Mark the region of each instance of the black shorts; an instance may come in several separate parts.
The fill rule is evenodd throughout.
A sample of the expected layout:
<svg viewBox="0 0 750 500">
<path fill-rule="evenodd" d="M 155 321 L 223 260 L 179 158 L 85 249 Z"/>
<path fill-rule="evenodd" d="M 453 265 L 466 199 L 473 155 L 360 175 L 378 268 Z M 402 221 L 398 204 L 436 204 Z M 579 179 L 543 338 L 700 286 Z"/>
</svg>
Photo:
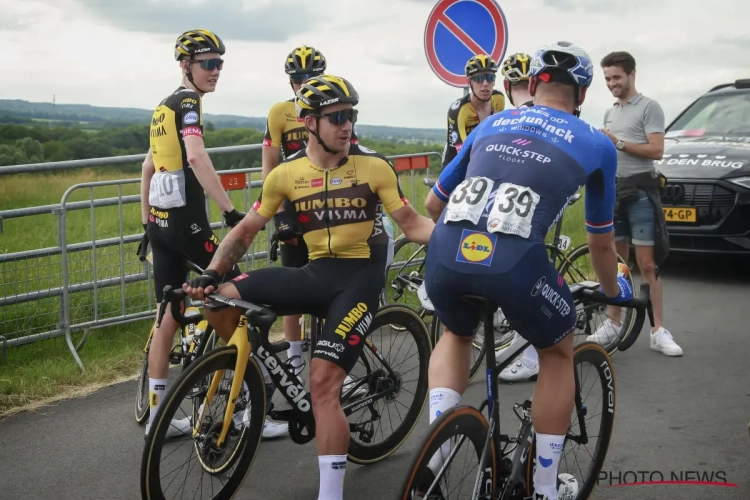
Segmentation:
<svg viewBox="0 0 750 500">
<path fill-rule="evenodd" d="M 281 267 L 261 268 L 235 278 L 231 283 L 236 287 L 243 300 L 266 305 L 281 315 L 310 314 L 324 319 L 324 330 L 313 351 L 313 357 L 327 360 L 339 366 L 349 373 L 360 356 L 369 327 L 379 306 L 379 297 L 385 281 L 384 273 L 385 259 L 360 259 L 322 258 L 311 261 L 301 268 Z"/>
<path fill-rule="evenodd" d="M 300 268 L 304 266 L 309 262 L 308 249 L 303 237 L 297 237 L 297 245 L 295 245 L 290 243 L 280 242 L 279 248 L 279 252 L 281 256 L 281 262 L 283 267 L 287 267 Z"/>
<path fill-rule="evenodd" d="M 189 268 L 185 262 L 185 258 L 203 269 L 208 267 L 220 243 L 219 238 L 213 233 L 206 216 L 194 215 L 190 218 L 184 214 L 175 214 L 152 207 L 147 228 L 147 232 L 153 255 L 153 271 L 155 287 L 156 302 L 160 303 L 163 298 L 163 288 L 168 285 L 179 289 L 188 279 Z M 239 268 L 236 266 L 225 274 L 222 281 L 237 277 L 240 273 Z"/>
</svg>

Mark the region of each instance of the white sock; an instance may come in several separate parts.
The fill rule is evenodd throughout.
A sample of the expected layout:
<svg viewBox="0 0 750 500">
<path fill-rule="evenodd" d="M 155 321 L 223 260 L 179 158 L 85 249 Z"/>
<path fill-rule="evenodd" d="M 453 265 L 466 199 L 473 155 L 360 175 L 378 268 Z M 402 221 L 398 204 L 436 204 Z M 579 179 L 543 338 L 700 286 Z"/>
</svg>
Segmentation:
<svg viewBox="0 0 750 500">
<path fill-rule="evenodd" d="M 303 341 L 289 341 L 290 346 L 287 350 L 287 356 L 289 360 L 296 356 L 296 358 L 291 361 L 292 365 L 295 370 L 295 374 L 302 365 L 302 349 Z"/>
<path fill-rule="evenodd" d="M 524 351 L 522 356 L 522 360 L 525 366 L 529 368 L 533 368 L 537 366 L 539 362 L 538 354 L 535 348 L 530 344 Z"/>
<path fill-rule="evenodd" d="M 150 411 L 148 425 L 150 428 L 154 417 L 157 412 L 166 392 L 168 379 L 157 379 L 149 378 L 149 401 Z"/>
<path fill-rule="evenodd" d="M 449 388 L 433 388 L 429 394 L 429 416 L 431 425 L 445 410 L 458 405 L 460 401 L 461 395 Z M 448 457 L 450 453 L 450 443 L 446 442 L 441 445 L 441 453 L 435 453 L 432 457 L 428 465 L 436 476 L 443 464 L 444 459 Z"/>
<path fill-rule="evenodd" d="M 550 500 L 557 500 L 558 487 L 557 489 L 558 465 L 562 452 L 565 436 L 541 434 L 536 434 L 536 467 L 533 478 L 534 488 L 536 493 L 547 495 Z"/>
<path fill-rule="evenodd" d="M 325 455 L 319 457 L 320 484 L 318 500 L 343 500 L 343 493 L 344 479 L 347 459 L 346 455 Z"/>
</svg>

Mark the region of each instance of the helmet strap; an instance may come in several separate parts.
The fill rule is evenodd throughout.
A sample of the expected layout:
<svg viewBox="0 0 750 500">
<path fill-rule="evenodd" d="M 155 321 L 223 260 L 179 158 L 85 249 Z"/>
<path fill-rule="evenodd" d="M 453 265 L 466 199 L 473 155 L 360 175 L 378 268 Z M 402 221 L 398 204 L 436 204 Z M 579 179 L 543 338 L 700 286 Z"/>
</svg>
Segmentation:
<svg viewBox="0 0 750 500">
<path fill-rule="evenodd" d="M 189 69 L 191 64 L 196 61 L 191 57 L 188 61 L 188 69 L 186 73 L 187 78 L 188 80 L 193 86 L 198 91 L 203 95 L 207 93 L 201 89 L 195 84 L 191 70 Z"/>
<path fill-rule="evenodd" d="M 317 130 L 319 128 L 320 118 L 321 117 L 315 116 L 316 126 L 316 130 L 312 131 L 308 129 L 308 132 L 313 134 L 316 139 L 324 150 L 325 151 L 330 154 L 338 154 L 343 152 L 341 151 L 335 151 L 329 148 L 324 142 L 321 138 Z"/>
</svg>

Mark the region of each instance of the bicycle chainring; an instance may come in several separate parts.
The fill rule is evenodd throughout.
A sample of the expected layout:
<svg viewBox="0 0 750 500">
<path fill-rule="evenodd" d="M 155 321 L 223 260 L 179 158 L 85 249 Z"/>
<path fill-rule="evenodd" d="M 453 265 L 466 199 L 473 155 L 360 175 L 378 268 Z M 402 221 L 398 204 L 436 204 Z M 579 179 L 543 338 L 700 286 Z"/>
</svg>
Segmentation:
<svg viewBox="0 0 750 500">
<path fill-rule="evenodd" d="M 315 436 L 314 428 L 313 430 L 308 429 L 306 425 L 298 420 L 293 414 L 288 423 L 288 430 L 291 440 L 298 445 L 304 445 L 311 441 Z"/>
</svg>

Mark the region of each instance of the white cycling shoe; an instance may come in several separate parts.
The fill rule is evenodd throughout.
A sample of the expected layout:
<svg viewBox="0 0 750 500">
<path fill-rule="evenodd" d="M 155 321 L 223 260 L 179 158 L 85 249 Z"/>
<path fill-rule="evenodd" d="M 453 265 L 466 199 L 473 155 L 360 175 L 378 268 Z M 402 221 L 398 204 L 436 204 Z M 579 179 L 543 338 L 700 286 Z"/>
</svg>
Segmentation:
<svg viewBox="0 0 750 500">
<path fill-rule="evenodd" d="M 558 489 L 557 500 L 575 500 L 579 489 L 577 481 L 571 474 L 565 473 L 560 473 L 558 476 Z M 535 493 L 534 500 L 550 500 L 549 496 L 539 493 Z"/>
</svg>

